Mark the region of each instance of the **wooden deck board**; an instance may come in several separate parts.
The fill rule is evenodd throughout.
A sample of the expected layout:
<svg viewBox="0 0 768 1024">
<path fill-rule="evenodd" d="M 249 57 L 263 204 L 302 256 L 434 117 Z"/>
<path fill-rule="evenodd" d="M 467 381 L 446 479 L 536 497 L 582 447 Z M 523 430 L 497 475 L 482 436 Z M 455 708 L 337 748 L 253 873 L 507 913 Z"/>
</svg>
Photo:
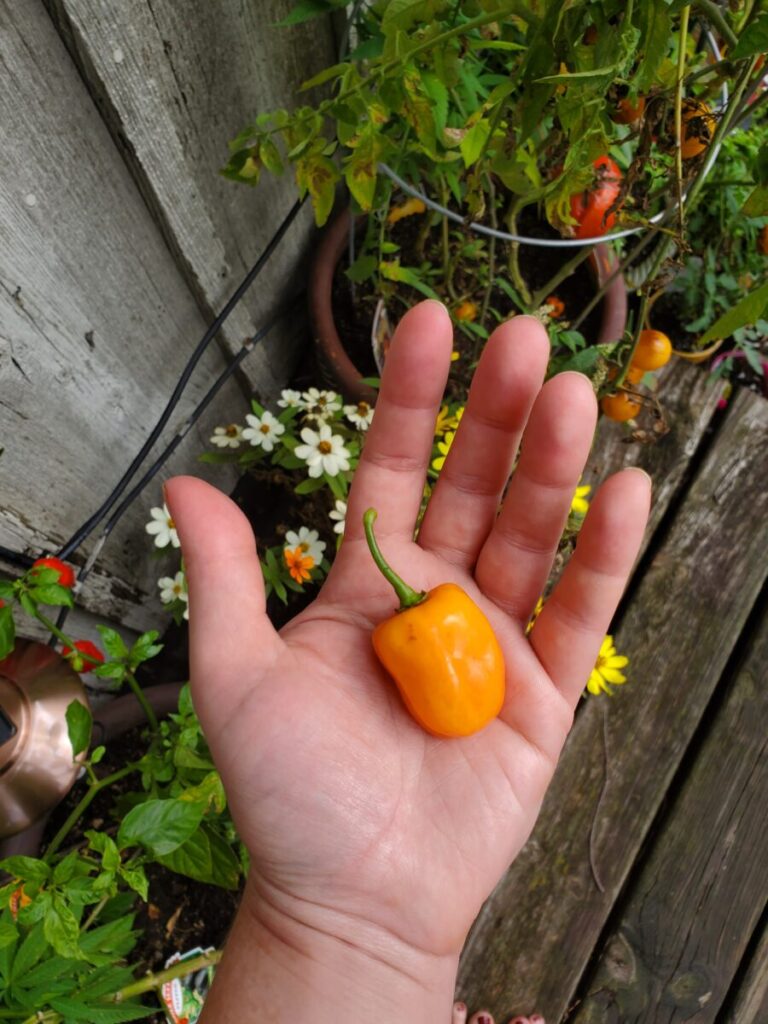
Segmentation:
<svg viewBox="0 0 768 1024">
<path fill-rule="evenodd" d="M 722 1024 L 764 1024 L 768 1019 L 768 924 L 764 924 L 763 929 L 743 977 L 736 986 L 723 1017 Z"/>
<path fill-rule="evenodd" d="M 579 714 L 532 838 L 485 905 L 463 952 L 459 992 L 472 1007 L 486 1006 L 497 1015 L 538 1011 L 549 1021 L 559 1021 L 568 1008 L 620 890 L 624 884 L 766 577 L 765 549 L 768 544 L 768 451 L 753 441 L 768 431 L 768 403 L 751 394 L 738 395 L 623 618 L 618 644 L 630 657 L 630 684 L 612 700 L 590 700 Z M 595 827 L 595 861 L 605 892 L 597 888 L 588 859 L 589 835 L 604 780 L 603 711 L 607 711 L 608 776 Z"/>
<path fill-rule="evenodd" d="M 764 612 L 746 659 L 734 679 L 723 678 L 724 704 L 719 707 L 645 862 L 621 907 L 619 923 L 606 939 L 600 959 L 583 989 L 588 993 L 571 1020 L 577 1024 L 682 1024 L 693 1019 L 699 1024 L 717 1021 L 721 1005 L 768 897 L 768 831 L 765 827 L 764 793 L 768 790 L 768 689 L 765 685 L 765 665 L 768 660 L 768 613 Z"/>
</svg>

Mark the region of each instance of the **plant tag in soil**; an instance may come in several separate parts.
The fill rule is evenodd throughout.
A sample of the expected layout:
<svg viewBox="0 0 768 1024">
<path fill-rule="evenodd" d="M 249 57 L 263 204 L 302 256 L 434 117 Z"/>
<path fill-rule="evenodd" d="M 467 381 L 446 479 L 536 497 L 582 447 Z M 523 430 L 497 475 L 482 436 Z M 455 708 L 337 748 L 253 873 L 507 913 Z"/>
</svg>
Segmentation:
<svg viewBox="0 0 768 1024">
<path fill-rule="evenodd" d="M 160 992 L 160 997 L 167 1021 L 171 1024 L 196 1024 L 201 1013 L 205 998 L 212 982 L 214 967 L 210 965 L 194 973 L 173 980 L 162 985 Z M 167 959 L 165 965 L 166 969 L 212 951 L 213 947 L 206 949 L 197 947 L 183 953 L 177 952 Z"/>
</svg>

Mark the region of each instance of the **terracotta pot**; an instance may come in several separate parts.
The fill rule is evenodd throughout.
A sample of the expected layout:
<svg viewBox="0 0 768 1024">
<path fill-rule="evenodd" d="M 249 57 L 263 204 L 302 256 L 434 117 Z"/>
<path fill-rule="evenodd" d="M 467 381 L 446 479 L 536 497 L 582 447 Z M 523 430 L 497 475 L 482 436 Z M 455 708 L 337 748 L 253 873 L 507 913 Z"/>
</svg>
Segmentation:
<svg viewBox="0 0 768 1024">
<path fill-rule="evenodd" d="M 337 331 L 332 304 L 332 286 L 337 265 L 347 249 L 350 224 L 350 212 L 347 208 L 333 220 L 322 236 L 311 269 L 309 291 L 310 317 L 323 373 L 329 386 L 334 387 L 352 401 L 375 401 L 376 393 L 361 381 L 362 375 L 350 358 Z M 602 320 L 596 343 L 608 343 L 618 340 L 624 331 L 627 313 L 627 295 L 624 280 L 620 275 L 612 283 L 606 292 L 602 306 Z M 600 285 L 609 275 L 615 264 L 615 257 L 607 245 L 597 245 L 590 261 Z"/>
</svg>

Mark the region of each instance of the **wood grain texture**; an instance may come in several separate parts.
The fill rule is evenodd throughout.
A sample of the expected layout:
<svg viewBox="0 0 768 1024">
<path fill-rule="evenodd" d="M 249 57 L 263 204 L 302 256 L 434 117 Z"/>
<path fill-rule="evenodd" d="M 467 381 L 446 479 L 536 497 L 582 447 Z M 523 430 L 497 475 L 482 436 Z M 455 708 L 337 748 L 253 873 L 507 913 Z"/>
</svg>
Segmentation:
<svg viewBox="0 0 768 1024">
<path fill-rule="evenodd" d="M 620 921 L 605 942 L 600 959 L 581 989 L 587 993 L 570 1022 L 581 1024 L 705 1024 L 720 1020 L 720 1007 L 768 898 L 768 831 L 766 827 L 765 794 L 768 789 L 768 690 L 765 667 L 768 662 L 768 615 L 764 615 L 735 679 L 724 678 L 720 684 L 726 695 L 665 818 L 645 863 L 622 903 Z M 740 1024 L 746 1024 L 748 1017 L 739 1016 Z"/>
<path fill-rule="evenodd" d="M 624 616 L 617 644 L 630 657 L 629 684 L 612 699 L 589 700 L 577 719 L 531 839 L 485 905 L 468 940 L 461 965 L 459 992 L 472 1007 L 486 1006 L 498 1015 L 540 1011 L 548 1021 L 559 1021 L 567 1009 L 617 895 L 623 885 L 720 676 L 768 571 L 764 554 L 768 540 L 768 450 L 753 441 L 768 431 L 768 402 L 744 392 L 735 401 Z M 600 893 L 589 865 L 589 835 L 598 808 L 594 839 L 595 865 L 605 891 Z M 608 776 L 602 797 L 604 774 L 603 717 L 606 713 Z"/>
<path fill-rule="evenodd" d="M 204 330 L 204 319 L 42 4 L 36 2 L 20 5 L 0 0 L 0 67 L 4 86 L 0 93 L 0 438 L 5 450 L 1 461 L 0 544 L 37 554 L 61 544 L 109 492 L 158 417 L 192 348 Z M 85 608 L 139 630 L 157 622 L 156 579 L 176 565 L 177 559 L 155 560 L 143 529 L 149 506 L 161 502 L 160 479 L 180 470 L 202 470 L 195 458 L 206 442 L 213 423 L 243 415 L 246 404 L 237 386 L 229 383 L 169 463 L 166 472 L 142 496 L 113 535 L 80 598 Z M 225 364 L 215 346 L 204 359 L 165 435 L 170 437 Z M 227 469 L 212 475 L 226 487 L 233 478 Z"/>
<path fill-rule="evenodd" d="M 764 926 L 745 973 L 732 997 L 728 1009 L 724 1011 L 722 1024 L 764 1024 L 768 1019 L 768 927 Z"/>
<path fill-rule="evenodd" d="M 330 21 L 321 17 L 303 26 L 277 27 L 293 5 L 289 0 L 198 0 L 180 4 L 170 0 L 146 0 L 106 4 L 101 0 L 47 0 L 95 98 L 207 317 L 219 310 L 263 248 L 298 195 L 291 173 L 277 180 L 266 173 L 256 189 L 226 180 L 217 173 L 228 158 L 227 143 L 258 113 L 293 105 L 300 83 L 336 59 Z M 266 268 L 224 327 L 221 338 L 234 351 L 282 301 L 305 285 L 305 256 L 313 231 L 309 203 Z M 283 385 L 297 358 L 297 339 L 304 336 L 304 302 L 297 303 L 297 317 L 283 322 L 243 368 L 253 389 L 267 398 Z"/>
<path fill-rule="evenodd" d="M 610 475 L 627 467 L 641 467 L 651 475 L 653 482 L 653 501 L 649 523 L 641 549 L 642 555 L 689 471 L 691 461 L 705 436 L 720 397 L 721 388 L 710 380 L 707 372 L 676 359 L 660 373 L 658 395 L 668 418 L 670 431 L 653 444 L 626 443 L 628 433 L 624 425 L 600 416 L 594 442 L 582 481 L 593 486 L 593 492 Z"/>
</svg>

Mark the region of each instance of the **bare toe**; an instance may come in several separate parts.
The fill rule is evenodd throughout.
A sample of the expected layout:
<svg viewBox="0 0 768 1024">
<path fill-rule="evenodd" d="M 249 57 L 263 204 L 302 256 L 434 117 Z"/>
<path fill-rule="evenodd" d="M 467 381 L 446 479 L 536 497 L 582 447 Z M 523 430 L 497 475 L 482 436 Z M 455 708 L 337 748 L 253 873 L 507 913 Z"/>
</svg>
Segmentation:
<svg viewBox="0 0 768 1024">
<path fill-rule="evenodd" d="M 452 1020 L 452 1024 L 466 1024 L 467 1016 L 467 1007 L 465 1003 L 461 1002 L 455 1002 L 453 1007 Z"/>
<path fill-rule="evenodd" d="M 494 1024 L 494 1020 L 491 1014 L 486 1010 L 482 1010 L 471 1017 L 470 1024 Z"/>
</svg>

